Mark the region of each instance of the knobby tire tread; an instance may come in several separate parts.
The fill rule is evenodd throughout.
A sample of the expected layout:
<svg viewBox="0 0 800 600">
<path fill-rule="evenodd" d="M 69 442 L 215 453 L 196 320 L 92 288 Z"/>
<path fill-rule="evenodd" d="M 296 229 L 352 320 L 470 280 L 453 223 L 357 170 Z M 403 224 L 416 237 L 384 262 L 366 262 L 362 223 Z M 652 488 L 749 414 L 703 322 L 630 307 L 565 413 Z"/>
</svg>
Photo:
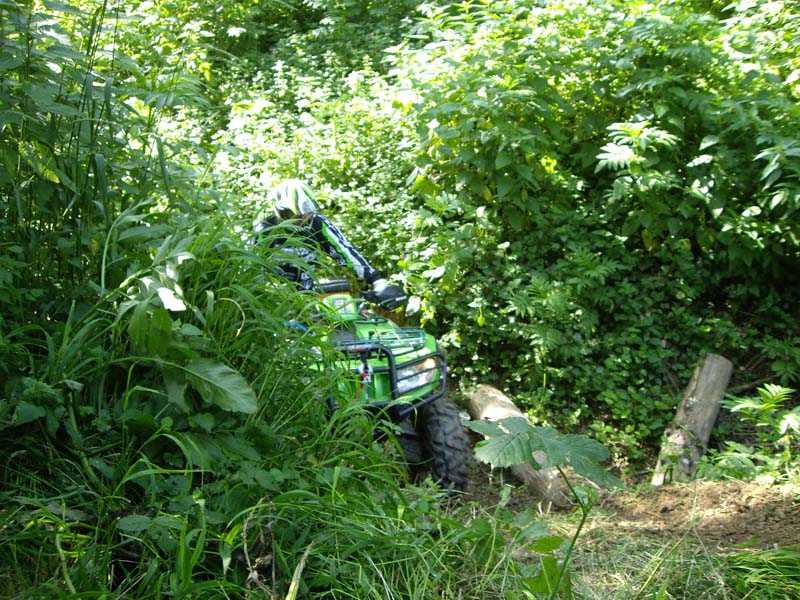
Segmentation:
<svg viewBox="0 0 800 600">
<path fill-rule="evenodd" d="M 471 455 L 469 440 L 466 431 L 461 423 L 457 407 L 449 399 L 441 398 L 423 409 L 421 416 L 421 423 L 425 441 L 431 460 L 431 469 L 434 480 L 443 487 L 459 492 L 464 490 L 468 481 L 469 463 Z"/>
</svg>

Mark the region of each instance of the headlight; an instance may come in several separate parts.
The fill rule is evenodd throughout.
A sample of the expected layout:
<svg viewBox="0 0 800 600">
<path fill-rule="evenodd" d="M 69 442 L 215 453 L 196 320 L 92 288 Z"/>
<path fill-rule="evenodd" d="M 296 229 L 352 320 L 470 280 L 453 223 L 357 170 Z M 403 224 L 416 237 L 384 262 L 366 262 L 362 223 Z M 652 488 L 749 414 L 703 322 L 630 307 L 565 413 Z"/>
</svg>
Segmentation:
<svg viewBox="0 0 800 600">
<path fill-rule="evenodd" d="M 437 361 L 433 358 L 429 358 L 410 367 L 402 368 L 397 371 L 397 384 L 398 392 L 402 395 L 407 393 L 415 389 L 420 388 L 433 383 L 437 380 L 438 376 Z"/>
</svg>

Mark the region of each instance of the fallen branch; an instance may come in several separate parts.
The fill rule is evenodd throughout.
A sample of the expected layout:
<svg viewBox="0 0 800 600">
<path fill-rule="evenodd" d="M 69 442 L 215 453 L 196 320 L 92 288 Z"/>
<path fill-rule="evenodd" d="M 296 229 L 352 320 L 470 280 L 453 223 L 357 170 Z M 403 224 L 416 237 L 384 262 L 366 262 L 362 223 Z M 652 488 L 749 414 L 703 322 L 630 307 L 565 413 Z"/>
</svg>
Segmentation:
<svg viewBox="0 0 800 600">
<path fill-rule="evenodd" d="M 764 384 L 773 382 L 775 379 L 775 377 L 766 377 L 746 384 L 742 384 L 738 386 L 732 387 L 727 391 L 731 394 L 739 394 L 743 392 L 750 391 L 759 387 L 763 386 Z"/>
</svg>

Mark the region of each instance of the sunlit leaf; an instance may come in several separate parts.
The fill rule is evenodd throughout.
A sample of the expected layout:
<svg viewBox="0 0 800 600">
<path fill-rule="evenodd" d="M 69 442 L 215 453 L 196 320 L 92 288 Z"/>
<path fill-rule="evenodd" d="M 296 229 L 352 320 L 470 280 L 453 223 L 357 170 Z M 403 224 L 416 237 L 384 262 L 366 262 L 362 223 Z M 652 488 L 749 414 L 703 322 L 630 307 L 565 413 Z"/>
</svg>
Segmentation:
<svg viewBox="0 0 800 600">
<path fill-rule="evenodd" d="M 779 431 L 781 435 L 785 435 L 788 431 L 792 431 L 800 435 L 800 407 L 796 407 L 782 416 L 779 426 Z"/>
<path fill-rule="evenodd" d="M 183 367 L 189 383 L 201 396 L 205 401 L 228 411 L 246 413 L 254 413 L 258 407 L 255 393 L 239 372 L 223 364 L 204 359 L 196 359 L 190 361 Z"/>
<path fill-rule="evenodd" d="M 438 279 L 444 275 L 445 271 L 445 266 L 440 266 L 433 269 L 427 270 L 422 273 L 422 275 L 432 281 L 433 280 Z"/>
<path fill-rule="evenodd" d="M 164 224 L 149 225 L 145 224 L 125 229 L 120 232 L 117 237 L 118 242 L 138 243 L 144 241 L 160 238 L 172 230 L 171 226 Z"/>
<path fill-rule="evenodd" d="M 186 310 L 186 304 L 179 298 L 178 298 L 174 291 L 165 287 L 159 287 L 157 293 L 163 305 L 167 310 L 177 312 Z"/>
<path fill-rule="evenodd" d="M 542 553 L 549 553 L 554 552 L 562 546 L 564 542 L 563 538 L 556 536 L 546 536 L 535 540 L 530 544 L 530 548 L 533 552 Z"/>
</svg>

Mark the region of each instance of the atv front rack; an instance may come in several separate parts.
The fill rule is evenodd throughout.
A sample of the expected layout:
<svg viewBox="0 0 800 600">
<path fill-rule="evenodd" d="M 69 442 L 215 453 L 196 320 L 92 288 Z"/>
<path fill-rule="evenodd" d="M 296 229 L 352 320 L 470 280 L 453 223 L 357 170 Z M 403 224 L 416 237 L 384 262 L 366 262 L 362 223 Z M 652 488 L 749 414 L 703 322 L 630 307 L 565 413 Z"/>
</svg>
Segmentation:
<svg viewBox="0 0 800 600">
<path fill-rule="evenodd" d="M 408 353 L 417 351 L 425 346 L 426 335 L 424 330 L 413 328 L 395 328 L 385 331 L 371 332 L 370 338 L 361 338 L 349 332 L 337 332 L 335 349 L 343 352 L 356 353 L 373 350 L 380 352 L 382 348 L 390 350 L 394 356 L 401 356 Z M 369 323 L 371 320 L 358 320 L 357 323 Z"/>
<path fill-rule="evenodd" d="M 348 356 L 348 360 L 359 359 L 362 366 L 351 370 L 360 374 L 369 367 L 373 374 L 388 373 L 391 389 L 391 401 L 370 402 L 365 406 L 374 412 L 384 412 L 397 424 L 413 413 L 441 397 L 445 394 L 447 386 L 447 365 L 445 356 L 440 352 L 429 353 L 405 362 L 398 362 L 397 358 L 414 350 L 408 349 L 408 341 L 399 343 L 400 335 L 395 342 L 395 347 L 392 339 L 382 339 L 389 336 L 382 336 L 380 342 L 373 340 L 356 340 L 339 342 L 333 347 Z M 424 334 L 423 330 L 399 329 L 393 332 L 409 332 L 418 331 L 423 336 L 419 347 L 424 346 Z M 370 366 L 368 360 L 383 362 L 385 358 L 386 366 Z M 434 374 L 433 378 L 428 378 L 428 374 Z M 423 394 L 417 395 L 422 390 L 426 390 Z M 409 398 L 404 403 L 403 398 Z"/>
</svg>

